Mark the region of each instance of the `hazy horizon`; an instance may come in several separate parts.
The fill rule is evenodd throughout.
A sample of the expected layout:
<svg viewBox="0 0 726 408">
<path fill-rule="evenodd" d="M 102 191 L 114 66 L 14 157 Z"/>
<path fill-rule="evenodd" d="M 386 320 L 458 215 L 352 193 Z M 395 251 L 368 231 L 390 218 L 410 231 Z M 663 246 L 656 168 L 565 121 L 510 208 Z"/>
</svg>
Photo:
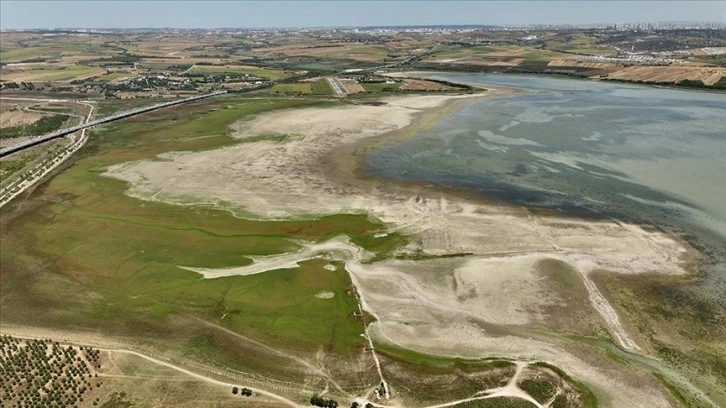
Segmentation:
<svg viewBox="0 0 726 408">
<path fill-rule="evenodd" d="M 180 29 L 247 28 L 293 28 L 391 26 L 462 25 L 571 25 L 681 22 L 726 23 L 726 1 L 518 1 L 511 2 L 489 1 L 391 1 L 352 1 L 330 2 L 326 1 L 210 2 L 186 1 L 7 1 L 0 2 L 0 29 L 102 28 L 176 28 Z"/>
</svg>

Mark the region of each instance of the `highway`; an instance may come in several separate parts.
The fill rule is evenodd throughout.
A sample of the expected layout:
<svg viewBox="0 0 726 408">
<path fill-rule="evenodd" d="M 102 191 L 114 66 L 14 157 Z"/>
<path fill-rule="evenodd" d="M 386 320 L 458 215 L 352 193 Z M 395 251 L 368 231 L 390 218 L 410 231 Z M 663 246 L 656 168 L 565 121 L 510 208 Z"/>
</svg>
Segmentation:
<svg viewBox="0 0 726 408">
<path fill-rule="evenodd" d="M 147 112 L 171 106 L 202 99 L 226 93 L 226 91 L 215 92 L 157 104 L 150 106 L 127 111 L 100 119 L 75 126 L 59 130 L 52 133 L 28 140 L 6 148 L 0 149 L 0 158 L 36 145 L 91 127 L 101 124 L 106 123 Z"/>
<path fill-rule="evenodd" d="M 15 198 L 62 164 L 67 159 L 84 145 L 88 137 L 86 133 L 86 129 L 82 129 L 80 133 L 80 137 L 77 141 L 73 135 L 70 136 L 70 143 L 61 151 L 53 157 L 45 158 L 19 177 L 12 177 L 3 181 L 0 191 L 0 208 Z M 86 102 L 77 102 L 86 105 L 90 108 L 86 117 L 70 114 L 72 116 L 77 116 L 82 119 L 81 124 L 90 122 L 90 119 L 95 109 L 94 106 Z"/>
</svg>

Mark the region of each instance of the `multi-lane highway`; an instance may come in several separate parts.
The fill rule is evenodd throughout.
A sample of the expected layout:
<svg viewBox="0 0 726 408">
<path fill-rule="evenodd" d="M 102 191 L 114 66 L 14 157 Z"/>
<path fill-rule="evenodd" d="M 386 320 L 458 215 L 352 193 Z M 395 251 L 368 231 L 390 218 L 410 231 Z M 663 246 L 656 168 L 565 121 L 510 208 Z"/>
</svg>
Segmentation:
<svg viewBox="0 0 726 408">
<path fill-rule="evenodd" d="M 52 172 L 84 145 L 87 139 L 86 129 L 93 126 L 150 111 L 225 93 L 227 91 L 221 91 L 153 105 L 146 107 L 127 111 L 90 122 L 94 109 L 92 105 L 84 121 L 79 125 L 64 129 L 5 148 L 0 150 L 0 157 L 13 153 L 44 142 L 71 134 L 80 130 L 80 137 L 71 139 L 69 144 L 65 147 L 38 162 L 17 177 L 13 177 L 3 182 L 0 188 L 0 207 L 2 207 Z M 83 104 L 87 102 L 78 102 Z"/>
<path fill-rule="evenodd" d="M 0 157 L 2 157 L 51 140 L 62 137 L 80 130 L 101 124 L 132 116 L 162 108 L 193 101 L 217 95 L 226 93 L 226 91 L 220 91 L 202 95 L 198 95 L 182 99 L 157 104 L 150 106 L 127 111 L 93 121 L 84 123 L 68 128 L 62 129 L 52 133 L 28 140 L 6 148 L 0 149 Z"/>
</svg>

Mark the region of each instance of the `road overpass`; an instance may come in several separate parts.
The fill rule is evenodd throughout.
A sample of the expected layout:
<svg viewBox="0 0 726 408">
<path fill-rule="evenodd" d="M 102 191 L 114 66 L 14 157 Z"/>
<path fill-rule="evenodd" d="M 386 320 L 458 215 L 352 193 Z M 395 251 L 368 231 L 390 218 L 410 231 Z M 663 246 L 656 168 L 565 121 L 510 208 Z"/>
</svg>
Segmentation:
<svg viewBox="0 0 726 408">
<path fill-rule="evenodd" d="M 194 101 L 226 93 L 226 91 L 219 91 L 206 94 L 189 97 L 172 101 L 157 104 L 146 107 L 126 111 L 100 119 L 75 126 L 59 130 L 52 133 L 31 139 L 15 145 L 0 149 L 0 157 L 2 157 L 51 140 L 62 137 L 80 130 L 132 116 L 151 111 L 167 107 Z"/>
</svg>

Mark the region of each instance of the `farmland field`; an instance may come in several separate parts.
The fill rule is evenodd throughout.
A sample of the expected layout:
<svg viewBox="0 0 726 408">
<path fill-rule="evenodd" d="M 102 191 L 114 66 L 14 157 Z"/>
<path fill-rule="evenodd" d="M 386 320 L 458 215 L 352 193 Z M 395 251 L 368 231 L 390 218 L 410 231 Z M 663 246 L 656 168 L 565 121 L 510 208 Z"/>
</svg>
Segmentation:
<svg viewBox="0 0 726 408">
<path fill-rule="evenodd" d="M 272 80 L 278 80 L 290 76 L 289 72 L 279 70 L 255 67 L 251 66 L 237 66 L 233 65 L 221 66 L 195 65 L 189 72 L 190 75 L 242 75 L 246 74 L 250 76 L 268 78 Z"/>
<path fill-rule="evenodd" d="M 311 56 L 334 59 L 349 59 L 364 62 L 377 62 L 381 61 L 387 57 L 390 51 L 388 47 L 382 46 L 341 45 L 326 45 L 328 44 L 315 47 L 295 45 L 296 46 L 285 46 L 265 49 L 265 53 L 278 53 L 293 56 Z"/>
<path fill-rule="evenodd" d="M 401 84 L 399 83 L 364 83 L 362 85 L 366 92 L 376 93 L 385 92 L 392 92 L 396 91 L 400 88 Z"/>
<path fill-rule="evenodd" d="M 98 77 L 99 80 L 106 81 L 112 81 L 121 78 L 133 77 L 136 75 L 131 73 L 114 72 L 114 73 L 107 74 L 102 76 Z"/>
<path fill-rule="evenodd" d="M 105 71 L 100 68 L 75 65 L 73 66 L 54 68 L 35 68 L 28 70 L 20 70 L 8 71 L 2 75 L 3 80 L 20 82 L 41 81 L 68 81 L 79 78 L 97 74 L 101 74 Z"/>
<path fill-rule="evenodd" d="M 313 92 L 311 83 L 298 83 L 296 84 L 277 84 L 270 88 L 270 93 L 279 93 L 284 94 L 293 93 L 310 94 Z"/>
</svg>

